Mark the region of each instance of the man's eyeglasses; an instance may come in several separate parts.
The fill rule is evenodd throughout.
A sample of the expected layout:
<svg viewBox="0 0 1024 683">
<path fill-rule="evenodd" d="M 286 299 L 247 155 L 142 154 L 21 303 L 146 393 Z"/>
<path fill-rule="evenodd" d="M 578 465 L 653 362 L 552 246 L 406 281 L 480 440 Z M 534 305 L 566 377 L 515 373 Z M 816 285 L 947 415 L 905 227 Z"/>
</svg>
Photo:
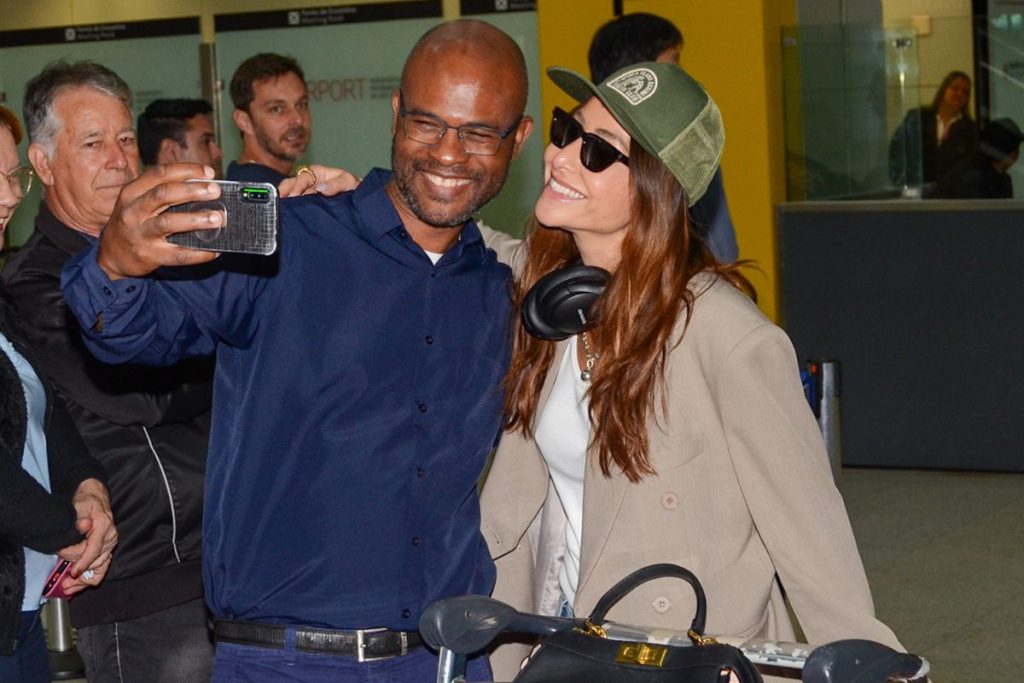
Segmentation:
<svg viewBox="0 0 1024 683">
<path fill-rule="evenodd" d="M 400 108 L 399 113 L 402 118 L 405 136 L 424 145 L 434 145 L 442 139 L 449 129 L 456 130 L 463 151 L 468 154 L 482 156 L 491 156 L 497 153 L 502 143 L 519 126 L 519 120 L 503 132 L 487 126 L 468 124 L 456 127 L 433 115 L 406 110 L 400 92 Z"/>
<path fill-rule="evenodd" d="M 571 144 L 577 139 L 582 138 L 580 157 L 582 165 L 591 172 L 602 172 L 617 161 L 629 166 L 629 158 L 607 141 L 595 134 L 585 132 L 582 125 L 571 115 L 559 107 L 555 107 L 553 111 L 550 129 L 550 139 L 552 144 L 561 149 Z"/>
<path fill-rule="evenodd" d="M 31 187 L 34 175 L 32 169 L 25 167 L 20 167 L 7 174 L 0 175 L 7 184 L 14 195 L 20 199 L 27 195 Z"/>
</svg>

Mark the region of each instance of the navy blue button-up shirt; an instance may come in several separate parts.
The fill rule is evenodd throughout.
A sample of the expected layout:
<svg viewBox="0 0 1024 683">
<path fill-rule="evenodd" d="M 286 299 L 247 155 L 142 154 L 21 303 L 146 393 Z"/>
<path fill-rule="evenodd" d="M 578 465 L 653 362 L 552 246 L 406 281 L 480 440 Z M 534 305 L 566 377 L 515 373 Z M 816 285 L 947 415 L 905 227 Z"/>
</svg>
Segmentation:
<svg viewBox="0 0 1024 683">
<path fill-rule="evenodd" d="M 384 189 L 388 172 L 372 172 L 356 191 L 333 198 L 313 196 L 282 202 L 278 272 L 270 276 L 226 270 L 195 280 L 148 278 L 110 281 L 96 263 L 96 247 L 74 258 L 64 271 L 65 299 L 87 329 L 102 315 L 86 342 L 99 358 L 113 362 L 171 363 L 183 356 L 218 352 L 204 519 L 204 569 L 208 603 L 217 617 L 347 628 L 415 629 L 422 608 L 437 597 L 491 591 L 495 571 L 480 531 L 476 481 L 501 428 L 500 382 L 507 365 L 510 336 L 509 270 L 485 248 L 475 223 L 464 225 L 460 239 L 435 265 L 408 235 Z"/>
</svg>

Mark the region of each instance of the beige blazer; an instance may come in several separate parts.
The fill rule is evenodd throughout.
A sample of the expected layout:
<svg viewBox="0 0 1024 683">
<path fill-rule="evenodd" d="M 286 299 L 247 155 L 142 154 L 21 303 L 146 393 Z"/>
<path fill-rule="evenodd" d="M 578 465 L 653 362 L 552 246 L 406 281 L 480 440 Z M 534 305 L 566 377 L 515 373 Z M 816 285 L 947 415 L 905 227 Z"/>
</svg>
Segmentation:
<svg viewBox="0 0 1024 683">
<path fill-rule="evenodd" d="M 585 477 L 580 577 L 574 608 L 577 615 L 587 615 L 604 592 L 628 572 L 651 563 L 670 562 L 689 568 L 700 578 L 708 597 L 707 631 L 712 634 L 794 640 L 794 633 L 783 600 L 783 589 L 809 642 L 820 643 L 851 637 L 869 638 L 903 650 L 892 631 L 875 618 L 871 595 L 842 499 L 835 488 L 821 435 L 803 394 L 794 350 L 786 334 L 763 316 L 753 303 L 728 283 L 705 276 L 696 279 L 692 321 L 681 343 L 671 351 L 666 366 L 667 409 L 649 421 L 650 457 L 657 474 L 634 485 L 618 472 L 606 479 L 592 456 Z M 547 468 L 534 442 L 516 433 L 504 434 L 482 493 L 482 527 L 497 566 L 496 598 L 524 610 L 553 613 L 558 596 L 557 571 L 564 547 L 564 514 L 549 481 Z M 695 612 L 692 590 L 682 581 L 661 579 L 632 592 L 608 614 L 618 623 L 686 629 Z M 496 680 L 511 680 L 523 653 L 505 648 L 493 656 Z M 549 372 L 541 397 L 541 410 L 550 392 L 556 372 Z"/>
</svg>

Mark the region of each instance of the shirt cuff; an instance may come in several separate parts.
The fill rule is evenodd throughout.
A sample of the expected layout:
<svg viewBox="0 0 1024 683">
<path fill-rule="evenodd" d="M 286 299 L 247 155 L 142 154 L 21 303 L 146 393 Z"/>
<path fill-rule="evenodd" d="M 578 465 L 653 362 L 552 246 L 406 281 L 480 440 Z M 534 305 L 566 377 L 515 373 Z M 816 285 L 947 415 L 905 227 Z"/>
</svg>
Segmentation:
<svg viewBox="0 0 1024 683">
<path fill-rule="evenodd" d="M 98 246 L 94 245 L 70 259 L 63 270 L 61 280 L 65 301 L 77 317 L 83 329 L 88 336 L 100 338 L 116 335 L 122 331 L 116 323 L 120 320 L 135 320 L 150 283 L 147 279 L 133 278 L 111 280 L 98 264 L 97 258 Z"/>
</svg>

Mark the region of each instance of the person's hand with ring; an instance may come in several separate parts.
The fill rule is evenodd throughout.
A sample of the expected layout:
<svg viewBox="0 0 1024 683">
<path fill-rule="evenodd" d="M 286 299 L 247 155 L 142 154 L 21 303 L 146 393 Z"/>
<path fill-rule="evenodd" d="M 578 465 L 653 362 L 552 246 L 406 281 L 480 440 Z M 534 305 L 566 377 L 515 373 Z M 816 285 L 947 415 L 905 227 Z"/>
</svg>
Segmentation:
<svg viewBox="0 0 1024 683">
<path fill-rule="evenodd" d="M 283 180 L 278 186 L 279 198 L 286 198 L 318 193 L 327 196 L 332 196 L 355 189 L 361 181 L 359 177 L 344 169 L 313 164 L 298 166 L 295 176 Z"/>
</svg>

